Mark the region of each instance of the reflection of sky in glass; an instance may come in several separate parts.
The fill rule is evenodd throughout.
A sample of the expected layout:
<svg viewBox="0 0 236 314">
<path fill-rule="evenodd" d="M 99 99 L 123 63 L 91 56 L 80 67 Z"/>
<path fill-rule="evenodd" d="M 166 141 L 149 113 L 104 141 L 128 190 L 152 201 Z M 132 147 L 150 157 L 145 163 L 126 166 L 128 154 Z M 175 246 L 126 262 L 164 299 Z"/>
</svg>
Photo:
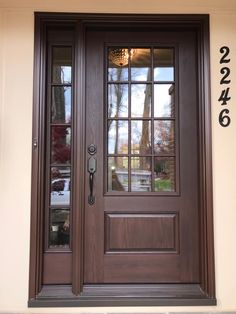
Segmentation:
<svg viewBox="0 0 236 314">
<path fill-rule="evenodd" d="M 53 67 L 53 83 L 58 84 L 70 84 L 71 82 L 71 66 L 60 65 L 58 64 L 54 64 Z"/>
<path fill-rule="evenodd" d="M 115 152 L 116 136 L 116 123 L 118 123 L 118 143 L 117 153 L 127 153 L 128 151 L 128 122 L 126 121 L 113 121 L 110 126 L 109 128 L 108 139 L 108 152 L 109 154 L 113 154 L 117 152 Z"/>
<path fill-rule="evenodd" d="M 71 83 L 71 66 L 61 66 L 61 82 L 66 83 Z"/>
<path fill-rule="evenodd" d="M 151 114 L 151 85 L 143 84 L 132 84 L 131 89 L 131 117 L 149 117 Z M 149 107 L 149 112 L 144 112 L 144 107 L 145 99 L 146 97 L 147 104 Z"/>
<path fill-rule="evenodd" d="M 147 67 L 138 68 L 132 67 L 131 70 L 131 80 L 138 81 L 147 81 L 148 79 L 148 74 L 149 68 Z"/>
<path fill-rule="evenodd" d="M 174 68 L 172 67 L 157 67 L 155 68 L 154 69 L 154 81 L 173 81 L 174 79 Z"/>
<path fill-rule="evenodd" d="M 126 67 L 121 67 L 117 68 L 109 67 L 108 70 L 108 80 L 111 81 L 127 81 L 128 79 L 128 68 Z"/>
<path fill-rule="evenodd" d="M 71 121 L 71 88 L 69 87 L 65 87 L 64 91 L 65 103 L 65 121 L 66 123 L 70 123 Z"/>
<path fill-rule="evenodd" d="M 65 87 L 65 93 L 64 91 L 65 99 L 65 112 L 66 118 L 65 116 L 66 121 L 64 122 L 68 123 L 71 122 L 71 88 L 69 87 Z M 61 78 L 62 82 L 67 83 L 71 83 L 71 66 L 61 66 Z"/>
<path fill-rule="evenodd" d="M 170 96 L 171 88 L 172 84 L 156 84 L 154 87 L 154 116 L 157 117 L 170 117 L 172 113 L 171 106 L 172 106 L 171 101 L 171 94 Z"/>
</svg>

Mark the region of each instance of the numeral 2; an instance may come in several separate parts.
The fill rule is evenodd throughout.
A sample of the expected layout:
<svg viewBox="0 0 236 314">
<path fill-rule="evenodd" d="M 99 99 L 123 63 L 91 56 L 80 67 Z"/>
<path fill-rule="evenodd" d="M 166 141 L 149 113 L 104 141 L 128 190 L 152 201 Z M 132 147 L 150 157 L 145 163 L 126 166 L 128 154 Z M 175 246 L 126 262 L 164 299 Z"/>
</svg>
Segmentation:
<svg viewBox="0 0 236 314">
<path fill-rule="evenodd" d="M 232 81 L 230 80 L 226 80 L 226 79 L 230 74 L 230 69 L 227 67 L 223 67 L 220 71 L 221 74 L 225 74 L 224 75 L 221 80 L 220 83 L 221 84 L 228 84 Z"/>
<path fill-rule="evenodd" d="M 224 46 L 220 48 L 220 53 L 223 53 L 223 55 L 220 60 L 220 64 L 225 63 L 229 63 L 230 61 L 230 59 L 226 59 L 226 58 L 230 52 L 230 51 L 229 47 L 225 46 Z"/>
</svg>

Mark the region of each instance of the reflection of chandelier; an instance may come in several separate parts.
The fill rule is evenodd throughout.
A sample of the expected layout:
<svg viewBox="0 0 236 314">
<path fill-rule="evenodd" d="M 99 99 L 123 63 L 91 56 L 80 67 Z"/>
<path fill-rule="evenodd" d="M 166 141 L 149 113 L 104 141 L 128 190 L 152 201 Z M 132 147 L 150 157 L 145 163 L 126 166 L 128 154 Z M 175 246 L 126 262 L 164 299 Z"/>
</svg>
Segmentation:
<svg viewBox="0 0 236 314">
<path fill-rule="evenodd" d="M 115 49 L 110 49 L 109 54 L 109 60 L 114 64 L 121 67 L 127 65 L 129 60 L 129 53 L 128 49 L 124 48 L 113 48 Z M 130 52 L 131 57 L 133 56 L 134 52 L 134 51 L 132 48 Z"/>
</svg>

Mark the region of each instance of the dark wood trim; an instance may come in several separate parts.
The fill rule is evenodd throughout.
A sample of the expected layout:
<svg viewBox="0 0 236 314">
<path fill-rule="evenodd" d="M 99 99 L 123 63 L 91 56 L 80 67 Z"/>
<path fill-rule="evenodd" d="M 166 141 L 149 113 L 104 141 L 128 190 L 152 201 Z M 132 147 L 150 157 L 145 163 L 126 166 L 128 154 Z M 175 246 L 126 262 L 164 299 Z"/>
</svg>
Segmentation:
<svg viewBox="0 0 236 314">
<path fill-rule="evenodd" d="M 35 19 L 35 39 L 36 37 L 34 48 L 34 74 L 33 97 L 33 128 L 32 132 L 33 136 L 32 149 L 32 166 L 31 201 L 31 221 L 30 254 L 30 263 L 29 286 L 29 299 L 33 298 L 38 294 L 41 289 L 42 281 L 42 262 L 43 240 L 43 235 L 42 228 L 43 224 L 42 205 L 42 195 L 43 191 L 42 187 L 43 177 L 43 167 L 41 157 L 43 154 L 42 138 L 44 138 L 44 130 L 43 126 L 44 122 L 41 118 L 44 105 L 45 92 L 43 86 L 45 86 L 44 77 L 44 69 L 42 65 L 45 61 L 45 48 L 44 41 L 45 43 L 44 33 L 42 30 L 45 26 L 41 24 L 39 19 Z"/>
<path fill-rule="evenodd" d="M 121 14 L 75 14 L 53 13 L 35 13 L 35 36 L 33 116 L 33 143 L 37 143 L 32 149 L 32 184 L 31 217 L 30 268 L 29 293 L 29 307 L 62 306 L 118 306 L 125 305 L 129 306 L 136 305 L 146 306 L 155 305 L 216 305 L 215 292 L 214 263 L 212 182 L 211 129 L 209 54 L 209 16 L 195 14 L 187 15 Z M 161 294 L 163 286 L 155 285 L 155 294 L 145 295 L 145 290 L 148 294 L 147 286 L 139 287 L 140 295 L 133 285 L 128 297 L 111 295 L 100 286 L 83 286 L 83 207 L 84 171 L 80 165 L 85 165 L 84 138 L 84 110 L 83 106 L 84 100 L 84 47 L 85 33 L 87 29 L 132 29 L 185 30 L 194 30 L 198 38 L 199 112 L 199 140 L 200 158 L 199 162 L 200 182 L 200 223 L 201 229 L 200 250 L 202 254 L 200 262 L 201 268 L 201 284 L 194 287 L 199 292 L 189 296 L 189 287 L 193 289 L 193 285 L 186 285 L 184 290 L 182 285 L 170 285 L 165 295 Z M 78 87 L 73 96 L 74 102 L 78 104 L 80 115 L 75 110 L 74 115 L 74 132 L 80 134 L 79 140 L 73 137 L 75 152 L 82 152 L 73 156 L 74 168 L 79 174 L 73 181 L 73 186 L 83 186 L 79 194 L 73 197 L 72 203 L 74 207 L 73 216 L 72 266 L 73 278 L 72 286 L 60 287 L 61 286 L 42 287 L 43 218 L 43 207 L 42 200 L 44 191 L 43 187 L 44 177 L 44 130 L 45 74 L 45 37 L 47 28 L 53 25 L 60 27 L 69 25 L 74 28 L 77 34 L 75 45 L 76 52 L 75 61 L 75 68 L 79 70 L 79 74 L 74 83 Z M 99 291 L 103 291 L 105 295 L 99 296 L 95 294 Z"/>
<path fill-rule="evenodd" d="M 44 299 L 29 301 L 28 306 L 33 308 L 34 307 L 95 307 L 103 307 L 126 306 L 143 306 L 141 307 L 148 306 L 146 307 L 153 306 L 216 306 L 216 300 L 204 299 L 187 299 L 183 298 L 179 299 L 163 298 L 144 298 L 140 297 L 136 298 L 134 297 L 126 298 L 122 298 L 118 299 L 114 297 L 97 299 L 96 298 L 86 299 L 80 298 L 82 299 L 67 299 L 61 300 L 57 299 L 43 300 Z"/>
<path fill-rule="evenodd" d="M 77 69 L 79 75 L 74 75 L 74 86 L 78 86 L 74 90 L 74 103 L 78 105 L 74 109 L 74 134 L 79 134 L 79 136 L 74 136 L 74 157 L 73 155 L 74 171 L 78 175 L 73 178 L 73 186 L 81 186 L 79 193 L 73 193 L 73 198 L 72 202 L 74 209 L 72 219 L 72 253 L 73 251 L 72 260 L 72 289 L 74 294 L 78 295 L 81 293 L 83 285 L 83 253 L 84 215 L 83 209 L 84 207 L 84 182 L 85 168 L 80 166 L 85 164 L 85 154 L 84 150 L 85 144 L 85 112 L 83 104 L 85 103 L 85 97 L 84 93 L 85 87 L 84 77 L 85 77 L 84 50 L 84 31 L 81 23 L 79 20 L 76 26 L 77 34 L 81 34 L 75 40 L 75 64 L 74 69 Z"/>
<path fill-rule="evenodd" d="M 200 246 L 201 244 L 200 252 L 202 252 L 202 259 L 200 265 L 202 266 L 201 271 L 202 282 L 201 285 L 202 289 L 211 297 L 215 297 L 215 280 L 214 257 L 214 238 L 213 215 L 213 207 L 212 172 L 212 144 L 211 121 L 211 110 L 210 87 L 210 49 L 209 45 L 210 41 L 209 34 L 209 18 L 206 18 L 202 24 L 198 34 L 199 46 L 199 57 L 198 64 L 200 80 L 199 81 L 199 96 L 200 94 L 199 103 L 200 104 L 199 111 L 199 128 L 200 132 L 199 141 L 200 157 L 201 155 L 200 166 L 200 174 L 201 172 L 200 181 L 201 192 L 200 199 L 200 219 L 201 233 Z"/>
</svg>

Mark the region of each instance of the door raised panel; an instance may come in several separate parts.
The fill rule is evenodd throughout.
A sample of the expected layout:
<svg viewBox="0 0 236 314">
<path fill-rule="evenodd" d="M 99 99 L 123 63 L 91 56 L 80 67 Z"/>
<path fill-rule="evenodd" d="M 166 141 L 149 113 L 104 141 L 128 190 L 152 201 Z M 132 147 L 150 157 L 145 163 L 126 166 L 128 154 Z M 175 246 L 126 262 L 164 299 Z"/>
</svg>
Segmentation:
<svg viewBox="0 0 236 314">
<path fill-rule="evenodd" d="M 105 219 L 105 245 L 106 249 L 105 253 L 117 253 L 115 252 L 130 253 L 151 252 L 155 251 L 159 252 L 163 251 L 171 253 L 177 252 L 179 239 L 178 220 L 178 214 L 173 213 L 165 214 L 121 214 L 107 213 Z"/>
</svg>

